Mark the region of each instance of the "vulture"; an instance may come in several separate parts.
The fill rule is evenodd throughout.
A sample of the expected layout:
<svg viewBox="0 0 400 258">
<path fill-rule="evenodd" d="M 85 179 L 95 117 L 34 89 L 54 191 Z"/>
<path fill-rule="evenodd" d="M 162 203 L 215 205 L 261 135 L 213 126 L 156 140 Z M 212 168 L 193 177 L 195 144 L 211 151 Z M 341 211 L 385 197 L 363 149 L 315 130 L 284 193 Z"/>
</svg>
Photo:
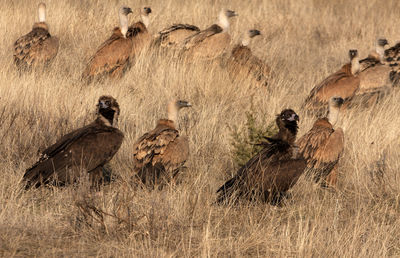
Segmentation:
<svg viewBox="0 0 400 258">
<path fill-rule="evenodd" d="M 328 117 L 320 118 L 315 121 L 312 128 L 298 140 L 297 144 L 299 148 L 299 153 L 307 162 L 307 173 L 314 177 L 316 182 L 320 182 L 324 186 L 328 185 L 333 187 L 336 185 L 337 175 L 336 167 L 340 157 L 344 149 L 344 134 L 342 129 L 334 127 L 338 119 L 340 108 L 344 101 L 342 97 L 332 97 L 329 102 L 329 110 Z"/>
<path fill-rule="evenodd" d="M 261 34 L 259 30 L 252 29 L 252 30 L 247 31 L 241 42 L 234 47 L 228 60 L 227 65 L 228 69 L 230 73 L 233 78 L 246 78 L 250 75 L 255 78 L 256 81 L 259 81 L 266 85 L 268 76 L 270 72 L 270 67 L 266 64 L 259 58 L 253 55 L 251 50 L 248 46 L 252 38 Z"/>
<path fill-rule="evenodd" d="M 360 69 L 358 54 L 358 50 L 349 50 L 350 63 L 344 65 L 341 69 L 334 73 L 329 76 L 320 83 L 313 88 L 308 96 L 305 101 L 303 105 L 307 110 L 318 114 L 325 113 L 330 99 L 334 96 L 338 96 L 344 99 L 345 101 L 351 99 L 359 88 L 360 80 L 357 75 Z"/>
<path fill-rule="evenodd" d="M 200 32 L 199 28 L 193 25 L 185 24 L 173 24 L 173 25 L 159 32 L 157 37 L 154 42 L 155 47 L 156 46 L 167 47 L 176 47 L 180 45 L 187 38 L 193 35 L 198 32 Z"/>
<path fill-rule="evenodd" d="M 38 161 L 31 167 L 27 169 L 23 177 L 23 181 L 26 189 L 33 187 L 38 187 L 44 184 L 53 183 L 57 185 L 61 185 L 70 184 L 76 182 L 82 172 L 88 173 L 92 184 L 96 185 L 102 181 L 102 176 L 103 166 L 111 160 L 121 146 L 124 136 L 122 132 L 114 127 L 120 112 L 119 106 L 116 100 L 110 96 L 100 96 L 97 106 L 97 118 L 91 123 L 85 126 L 63 136 L 54 144 L 43 151 Z"/>
<path fill-rule="evenodd" d="M 160 119 L 155 128 L 151 131 L 146 133 L 137 140 L 133 147 L 134 169 L 138 178 L 144 185 L 153 186 L 159 186 L 169 182 L 175 177 L 186 161 L 189 155 L 189 147 L 188 138 L 180 135 L 180 134 L 176 127 L 176 124 L 178 116 L 178 111 L 182 108 L 192 106 L 189 102 L 181 100 L 176 101 L 174 100 L 168 104 L 167 110 L 168 114 L 168 119 Z"/>
<path fill-rule="evenodd" d="M 208 28 L 204 30 L 198 32 L 190 36 L 183 41 L 183 53 L 187 55 L 189 58 L 193 58 L 195 60 L 210 60 L 215 58 L 221 56 L 230 43 L 231 39 L 229 32 L 230 23 L 229 22 L 229 18 L 236 16 L 238 15 L 233 11 L 225 9 L 222 9 L 219 15 L 218 19 L 218 23 L 212 25 Z"/>
<path fill-rule="evenodd" d="M 136 22 L 132 24 L 132 25 L 128 27 L 127 37 L 131 39 L 132 41 L 132 50 L 130 55 L 132 60 L 139 54 L 140 54 L 142 50 L 149 46 L 152 37 L 148 31 L 148 27 L 150 22 L 149 17 L 149 16 L 152 11 L 150 7 L 145 7 L 141 9 L 140 8 L 140 13 L 141 21 Z"/>
<path fill-rule="evenodd" d="M 14 44 L 14 51 L 13 55 L 15 64 L 18 68 L 23 70 L 32 68 L 32 66 L 43 66 L 47 65 L 54 59 L 57 54 L 59 46 L 59 40 L 56 36 L 51 36 L 49 32 L 49 27 L 45 20 L 46 14 L 46 6 L 44 3 L 40 3 L 38 7 L 39 21 L 33 25 L 32 31 L 25 35 L 17 39 Z"/>
<path fill-rule="evenodd" d="M 279 129 L 277 135 L 267 139 L 270 143 L 262 143 L 263 149 L 253 157 L 243 166 L 237 171 L 236 175 L 217 190 L 217 203 L 222 203 L 226 201 L 236 201 L 240 198 L 252 200 L 258 197 L 262 200 L 274 204 L 279 204 L 282 198 L 285 197 L 286 193 L 296 182 L 306 167 L 306 160 L 297 157 L 297 146 L 295 146 L 295 141 L 298 129 L 298 125 L 299 117 L 292 109 L 284 109 L 276 118 L 276 123 Z"/>
<path fill-rule="evenodd" d="M 90 82 L 96 77 L 108 75 L 112 78 L 120 78 L 129 67 L 130 63 L 130 56 L 132 49 L 132 40 L 127 36 L 128 28 L 128 14 L 132 12 L 131 8 L 123 6 L 119 10 L 120 27 L 114 28 L 111 37 L 104 42 L 90 59 L 81 77 L 89 82 Z"/>
</svg>

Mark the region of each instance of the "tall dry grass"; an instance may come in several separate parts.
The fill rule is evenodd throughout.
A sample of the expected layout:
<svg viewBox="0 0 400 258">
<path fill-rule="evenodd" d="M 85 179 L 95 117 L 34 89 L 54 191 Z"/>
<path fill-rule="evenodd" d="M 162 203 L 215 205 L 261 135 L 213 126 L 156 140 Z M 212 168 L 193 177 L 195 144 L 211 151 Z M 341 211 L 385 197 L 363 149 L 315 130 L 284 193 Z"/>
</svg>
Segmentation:
<svg viewBox="0 0 400 258">
<path fill-rule="evenodd" d="M 213 205 L 216 189 L 235 172 L 231 156 L 230 128 L 234 126 L 244 131 L 245 112 L 255 105 L 260 120 L 265 118 L 270 122 L 282 108 L 291 107 L 298 112 L 301 119 L 299 136 L 309 130 L 315 118 L 306 116 L 300 106 L 310 89 L 319 81 L 346 62 L 348 48 L 357 48 L 361 56 L 366 56 L 378 36 L 385 36 L 392 43 L 400 38 L 399 16 L 400 2 L 396 0 L 336 0 L 208 1 L 62 1 L 46 1 L 51 33 L 60 37 L 60 50 L 52 66 L 44 73 L 18 74 L 12 62 L 12 44 L 19 36 L 28 32 L 36 18 L 37 1 L 14 1 L 2 0 L 0 12 L 0 99 L 0 256 L 260 256 L 375 257 L 400 255 L 400 230 L 399 123 L 399 93 L 395 92 L 381 104 L 369 110 L 352 110 L 339 122 L 345 130 L 345 151 L 339 166 L 340 174 L 337 192 L 323 190 L 303 178 L 292 190 L 292 198 L 281 208 L 259 203 L 222 207 Z M 226 6 L 240 13 L 230 28 L 234 44 L 248 28 L 261 29 L 263 36 L 255 40 L 251 46 L 255 54 L 270 64 L 275 74 L 268 89 L 256 87 L 248 80 L 232 83 L 228 74 L 217 65 L 186 65 L 176 62 L 167 55 L 147 54 L 140 57 L 134 67 L 119 81 L 108 81 L 103 84 L 84 85 L 78 80 L 87 60 L 118 23 L 117 10 L 122 3 L 134 8 L 150 5 L 153 13 L 150 30 L 154 33 L 175 22 L 194 24 L 204 28 L 213 22 L 220 8 Z M 60 189 L 41 189 L 23 192 L 18 185 L 26 168 L 36 161 L 38 153 L 62 135 L 91 121 L 97 97 L 108 93 L 118 100 L 122 110 L 118 127 L 125 133 L 125 141 L 110 165 L 119 178 L 96 194 L 87 190 L 86 184 Z M 151 192 L 135 189 L 129 182 L 132 172 L 131 148 L 137 138 L 155 125 L 157 119 L 165 115 L 165 104 L 174 96 L 193 102 L 193 108 L 182 111 L 179 125 L 183 133 L 189 136 L 191 153 L 181 184 Z"/>
</svg>

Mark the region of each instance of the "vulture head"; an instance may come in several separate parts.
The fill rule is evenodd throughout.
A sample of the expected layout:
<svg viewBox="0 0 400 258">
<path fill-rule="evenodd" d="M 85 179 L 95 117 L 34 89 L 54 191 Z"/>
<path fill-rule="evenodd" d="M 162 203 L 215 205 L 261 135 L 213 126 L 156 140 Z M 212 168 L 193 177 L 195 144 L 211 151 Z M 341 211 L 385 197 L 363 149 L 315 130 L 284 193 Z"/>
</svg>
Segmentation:
<svg viewBox="0 0 400 258">
<path fill-rule="evenodd" d="M 388 45 L 388 43 L 387 39 L 383 38 L 379 38 L 377 41 L 377 45 L 381 47 L 386 47 L 384 46 Z"/>
<path fill-rule="evenodd" d="M 278 127 L 281 132 L 282 129 L 286 129 L 288 130 L 294 135 L 298 134 L 297 133 L 298 128 L 299 116 L 291 109 L 286 109 L 281 112 L 281 113 L 277 115 L 276 122 Z"/>
<path fill-rule="evenodd" d="M 98 101 L 97 108 L 97 113 L 100 118 L 105 118 L 101 120 L 107 124 L 105 125 L 112 126 L 118 119 L 118 117 L 120 113 L 119 105 L 116 100 L 116 99 L 111 96 L 101 96 Z"/>
<path fill-rule="evenodd" d="M 146 28 L 148 28 L 150 21 L 149 16 L 151 12 L 152 14 L 152 11 L 150 7 L 142 7 L 144 8 L 140 9 L 140 16 L 142 21 Z"/>
<path fill-rule="evenodd" d="M 120 24 L 121 32 L 124 37 L 126 37 L 126 34 L 128 30 L 128 14 L 132 13 L 132 9 L 128 7 L 124 6 L 122 6 L 119 10 L 119 14 Z"/>
<path fill-rule="evenodd" d="M 193 106 L 187 101 L 183 100 L 172 100 L 168 105 L 167 110 L 168 116 L 168 120 L 170 120 L 174 122 L 177 121 L 178 115 L 178 113 L 181 108 L 189 107 Z"/>
<path fill-rule="evenodd" d="M 220 13 L 218 17 L 218 26 L 219 24 L 222 28 L 224 32 L 225 31 L 229 30 L 230 25 L 229 20 L 229 18 L 236 16 L 238 16 L 235 12 L 235 11 L 230 10 L 223 8 Z"/>
<path fill-rule="evenodd" d="M 245 35 L 242 41 L 242 45 L 244 46 L 248 46 L 249 44 L 251 39 L 256 36 L 261 35 L 260 31 L 255 29 L 251 29 L 253 30 L 248 30 Z"/>
<path fill-rule="evenodd" d="M 46 7 L 45 3 L 41 2 L 40 4 L 39 2 L 38 9 L 39 22 L 45 22 L 46 18 L 45 20 L 46 11 Z"/>
<path fill-rule="evenodd" d="M 334 125 L 335 125 L 338 119 L 338 114 L 339 116 L 340 109 L 344 102 L 344 99 L 340 97 L 336 96 L 330 98 L 329 103 L 328 119 L 331 124 Z"/>
<path fill-rule="evenodd" d="M 152 11 L 150 7 L 144 7 L 141 12 L 142 15 L 146 15 L 146 16 L 150 14 L 151 12 L 152 14 Z"/>
</svg>

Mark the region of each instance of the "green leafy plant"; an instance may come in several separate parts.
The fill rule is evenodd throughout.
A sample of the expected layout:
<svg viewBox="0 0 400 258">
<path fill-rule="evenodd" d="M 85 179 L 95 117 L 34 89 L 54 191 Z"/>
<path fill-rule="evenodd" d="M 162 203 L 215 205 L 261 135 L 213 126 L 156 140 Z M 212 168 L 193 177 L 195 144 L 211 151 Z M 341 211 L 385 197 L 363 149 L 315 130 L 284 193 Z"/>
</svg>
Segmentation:
<svg viewBox="0 0 400 258">
<path fill-rule="evenodd" d="M 232 157 L 236 166 L 239 167 L 243 166 L 248 160 L 262 149 L 262 146 L 257 145 L 258 143 L 265 142 L 265 137 L 270 137 L 277 133 L 278 131 L 274 121 L 275 120 L 267 122 L 268 121 L 257 122 L 256 114 L 253 110 L 246 113 L 246 130 L 240 132 L 237 128 L 233 129 L 231 133 L 232 141 L 231 143 L 233 147 L 232 152 Z"/>
</svg>

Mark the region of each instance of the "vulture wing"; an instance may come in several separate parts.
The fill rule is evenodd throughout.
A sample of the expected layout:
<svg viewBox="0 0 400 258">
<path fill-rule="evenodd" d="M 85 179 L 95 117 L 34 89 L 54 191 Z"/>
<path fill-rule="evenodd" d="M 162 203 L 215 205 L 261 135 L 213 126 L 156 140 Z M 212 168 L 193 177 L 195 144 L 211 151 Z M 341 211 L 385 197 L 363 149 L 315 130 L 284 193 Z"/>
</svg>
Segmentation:
<svg viewBox="0 0 400 258">
<path fill-rule="evenodd" d="M 56 55 L 58 50 L 58 39 L 51 39 L 50 33 L 46 29 L 38 27 L 40 28 L 35 28 L 27 34 L 19 38 L 14 44 L 14 61 L 17 66 L 24 65 L 30 66 L 38 59 L 46 59 L 43 61 L 48 61 Z M 40 53 L 48 48 L 49 53 Z"/>
<path fill-rule="evenodd" d="M 209 37 L 222 32 L 223 30 L 221 27 L 215 24 L 202 31 L 200 31 L 196 33 L 185 39 L 185 40 L 183 43 L 184 49 L 189 49 L 198 44 L 202 42 Z"/>
<path fill-rule="evenodd" d="M 119 33 L 114 33 L 111 37 L 102 44 L 96 52 L 90 59 L 84 72 L 83 76 L 88 77 L 108 73 L 115 76 L 122 75 L 122 73 L 129 63 L 129 59 L 132 47 L 132 42 L 129 38 L 125 38 L 118 34 Z"/>
<path fill-rule="evenodd" d="M 98 126 L 91 124 L 66 135 L 54 144 L 45 150 L 37 163 L 27 170 L 23 178 L 27 183 L 26 188 L 33 186 L 37 187 L 54 179 L 64 183 L 69 182 L 73 182 L 79 175 L 79 168 L 86 170 L 88 172 L 92 171 L 108 162 L 116 153 L 122 143 L 123 135 L 118 129 L 104 126 Z"/>
</svg>

